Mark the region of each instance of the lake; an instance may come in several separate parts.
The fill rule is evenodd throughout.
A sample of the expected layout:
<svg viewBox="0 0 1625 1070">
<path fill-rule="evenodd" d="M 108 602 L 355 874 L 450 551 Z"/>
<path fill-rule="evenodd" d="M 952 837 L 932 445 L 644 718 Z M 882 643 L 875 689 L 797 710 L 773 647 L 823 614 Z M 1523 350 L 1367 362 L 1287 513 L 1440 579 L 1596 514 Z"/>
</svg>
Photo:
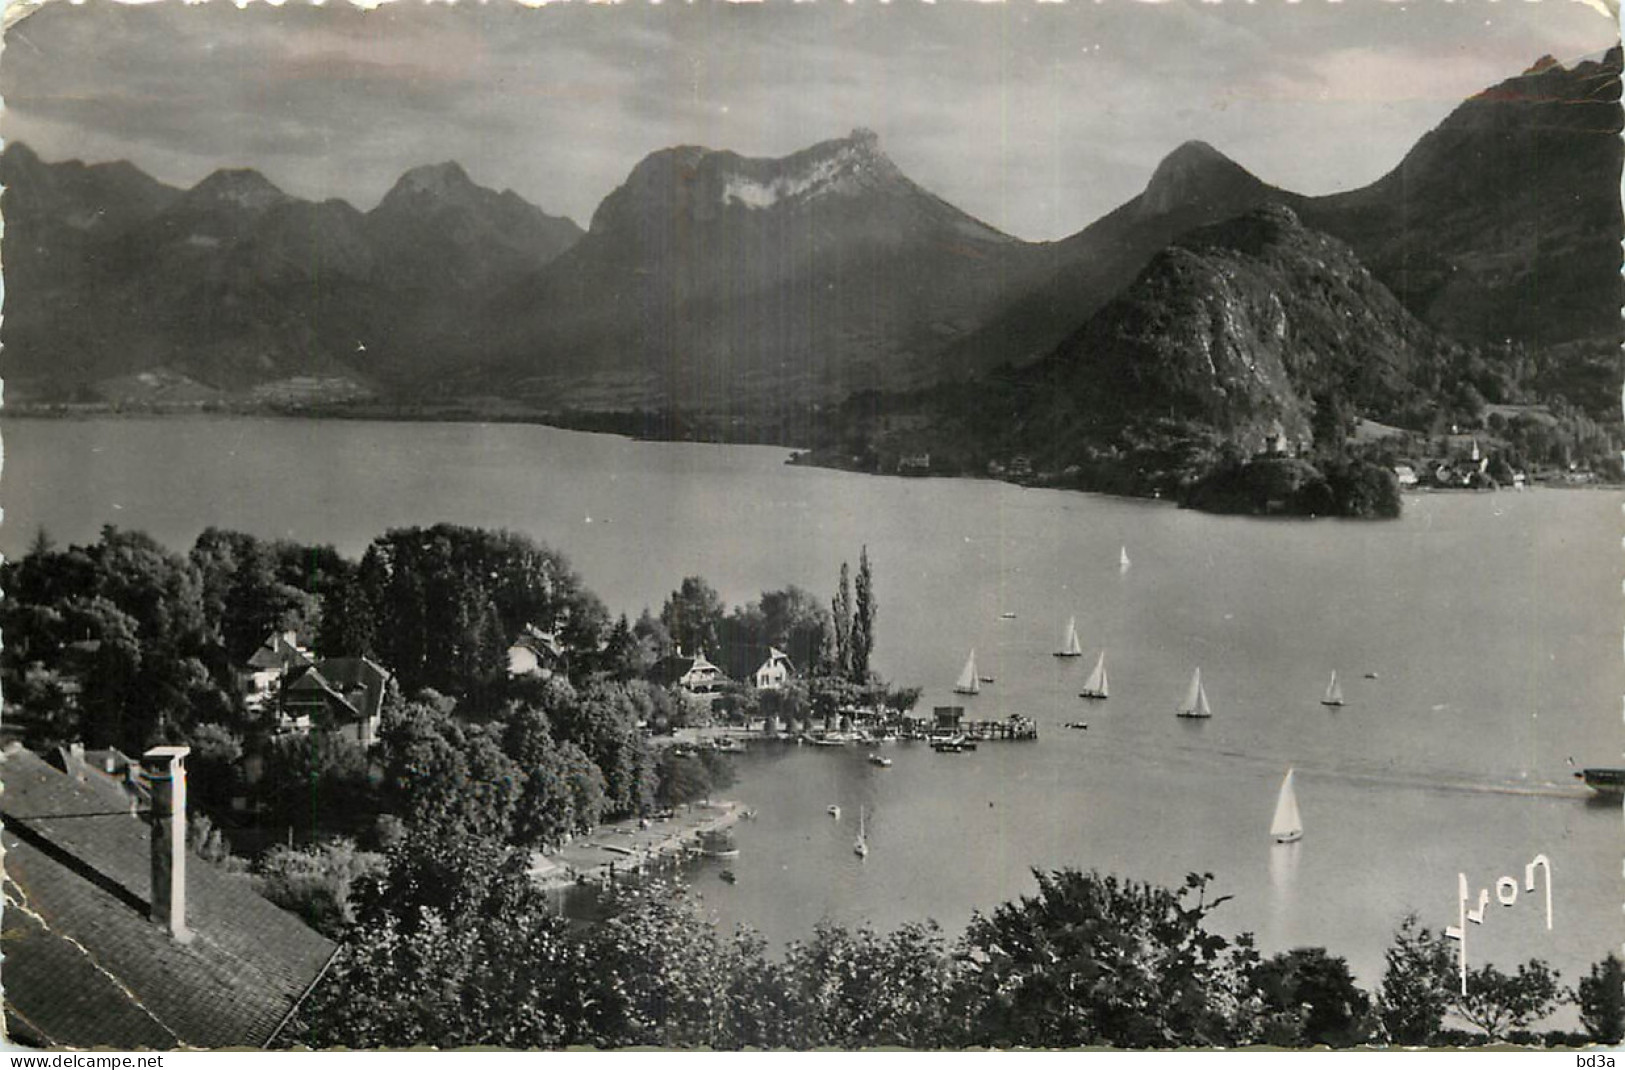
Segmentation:
<svg viewBox="0 0 1625 1070">
<path fill-rule="evenodd" d="M 145 531 L 179 551 L 210 525 L 333 545 L 353 556 L 387 527 L 445 521 L 521 531 L 563 551 L 614 612 L 656 608 L 687 574 L 703 574 L 731 605 L 793 582 L 828 597 L 842 564 L 869 546 L 879 606 L 876 666 L 893 682 L 925 686 L 921 709 L 954 701 L 978 719 L 1020 713 L 1039 721 L 1042 739 L 944 756 L 919 745 L 890 744 L 891 769 L 869 766 L 862 750 L 772 746 L 744 756 L 735 795 L 761 813 L 739 827 L 734 886 L 704 864 L 691 874 L 707 908 L 724 924 L 750 923 L 777 943 L 807 934 L 820 918 L 885 927 L 930 916 L 955 932 L 971 914 L 1032 890 L 1029 867 L 1077 866 L 1175 884 L 1189 871 L 1213 871 L 1221 931 L 1254 930 L 1265 952 L 1316 944 L 1348 958 L 1364 984 L 1379 979 L 1384 948 L 1403 911 L 1416 909 L 1434 929 L 1457 921 L 1457 872 L 1491 893 L 1490 914 L 1469 932 L 1470 961 L 1508 966 L 1535 954 L 1550 959 L 1570 984 L 1621 940 L 1621 811 L 1578 792 L 1568 764 L 1620 764 L 1620 504 L 1617 492 L 1562 490 L 1409 496 L 1400 522 L 1264 521 L 1186 513 L 1168 505 L 970 480 L 903 480 L 784 466 L 784 449 L 645 443 L 531 426 L 184 417 L 5 421 L 0 550 L 16 555 L 43 525 L 59 543 L 91 541 L 104 522 Z M 1306 834 L 1297 845 L 1274 846 L 1266 835 L 1280 782 L 1294 766 Z M 1215 714 L 1209 722 L 1178 721 L 1173 712 L 1198 665 Z M 1523 892 L 1524 865 L 1538 853 L 1551 859 L 1553 928 L 1547 932 L 1542 891 Z M 1076 693 L 1100 649 L 1107 650 L 1112 698 L 1088 704 Z M 970 649 L 993 682 L 971 699 L 949 694 Z M 1068 617 L 1076 616 L 1085 657 L 1054 659 Z M 1346 707 L 1318 704 L 1333 669 L 1344 684 Z M 860 807 L 872 850 L 862 861 L 851 850 Z M 1518 878 L 1516 905 L 1495 904 L 1496 879 Z"/>
</svg>

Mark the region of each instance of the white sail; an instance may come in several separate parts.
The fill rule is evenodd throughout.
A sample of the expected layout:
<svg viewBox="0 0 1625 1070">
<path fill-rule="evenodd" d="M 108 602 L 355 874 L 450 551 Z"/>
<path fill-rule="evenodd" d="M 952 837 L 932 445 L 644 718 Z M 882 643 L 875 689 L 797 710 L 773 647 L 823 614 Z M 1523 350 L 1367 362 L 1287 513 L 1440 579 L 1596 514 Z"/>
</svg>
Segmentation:
<svg viewBox="0 0 1625 1070">
<path fill-rule="evenodd" d="M 955 693 L 968 694 L 975 694 L 979 692 L 979 682 L 976 669 L 974 647 L 970 653 L 964 668 L 953 689 Z"/>
<path fill-rule="evenodd" d="M 1177 710 L 1178 716 L 1192 718 L 1210 718 L 1212 714 L 1201 680 L 1200 667 L 1194 673 L 1184 701 Z"/>
<path fill-rule="evenodd" d="M 1343 693 L 1334 669 L 1325 694 L 1322 700 L 1322 704 L 1330 706 L 1339 706 L 1344 705 Z"/>
<path fill-rule="evenodd" d="M 1070 617 L 1067 626 L 1060 649 L 1056 652 L 1056 656 L 1065 657 L 1076 657 L 1082 655 L 1082 648 L 1077 634 L 1075 617 Z"/>
<path fill-rule="evenodd" d="M 1294 788 L 1294 770 L 1289 768 L 1281 787 L 1270 831 L 1272 838 L 1281 843 L 1293 842 L 1301 838 L 1303 833 L 1302 823 Z"/>
<path fill-rule="evenodd" d="M 1130 565 L 1130 560 L 1126 550 L 1126 546 L 1123 546 L 1120 551 L 1120 570 L 1125 571 L 1129 569 Z"/>
<path fill-rule="evenodd" d="M 1081 694 L 1085 697 L 1091 697 L 1106 698 L 1108 693 L 1108 683 L 1104 660 L 1104 651 L 1102 651 L 1094 667 L 1084 685 Z"/>
</svg>

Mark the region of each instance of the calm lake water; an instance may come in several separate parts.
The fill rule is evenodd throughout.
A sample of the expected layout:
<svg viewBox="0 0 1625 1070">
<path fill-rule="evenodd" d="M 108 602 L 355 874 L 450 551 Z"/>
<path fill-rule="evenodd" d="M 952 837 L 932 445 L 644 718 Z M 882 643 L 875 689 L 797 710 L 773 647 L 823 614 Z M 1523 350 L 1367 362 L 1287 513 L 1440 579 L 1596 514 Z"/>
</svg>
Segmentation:
<svg viewBox="0 0 1625 1070">
<path fill-rule="evenodd" d="M 333 544 L 353 556 L 387 527 L 445 521 L 522 531 L 563 551 L 614 612 L 656 608 L 686 574 L 705 575 L 731 605 L 791 582 L 828 595 L 844 562 L 869 545 L 880 606 L 876 663 L 891 680 L 926 687 L 922 707 L 960 701 L 977 717 L 1022 713 L 1039 721 L 1043 738 L 950 756 L 895 743 L 892 769 L 871 767 L 860 750 L 772 747 L 745 756 L 735 795 L 761 812 L 739 828 L 735 886 L 702 865 L 691 878 L 718 920 L 751 924 L 777 943 L 807 934 L 820 918 L 885 927 L 929 916 L 956 932 L 972 913 L 1032 890 L 1029 867 L 1079 866 L 1168 883 L 1207 869 L 1230 900 L 1214 917 L 1220 929 L 1254 931 L 1266 952 L 1310 943 L 1347 957 L 1366 984 L 1380 977 L 1383 948 L 1406 909 L 1436 928 L 1455 923 L 1457 872 L 1492 893 L 1491 914 L 1469 933 L 1470 959 L 1508 965 L 1535 954 L 1553 961 L 1571 983 L 1624 937 L 1621 809 L 1585 801 L 1567 764 L 1621 764 L 1620 495 L 1560 490 L 1410 497 L 1399 523 L 1257 521 L 1192 514 L 1161 504 L 958 480 L 905 480 L 785 467 L 782 449 L 643 443 L 536 427 L 184 418 L 5 422 L 0 549 L 15 555 L 43 524 L 60 543 L 90 541 L 104 522 L 145 531 L 181 551 L 208 525 Z M 1294 765 L 1306 837 L 1283 848 L 1266 837 L 1279 784 Z M 1521 892 L 1524 865 L 1539 852 L 1551 859 L 1554 928 L 1547 932 L 1541 895 Z M 1211 722 L 1183 722 L 1172 715 L 1198 665 L 1215 713 Z M 1075 696 L 1099 649 L 1108 650 L 1111 700 L 1088 704 Z M 971 647 L 992 683 L 968 700 L 948 692 Z M 1087 656 L 1064 661 L 1050 656 L 1074 614 Z M 851 851 L 860 806 L 866 813 L 871 854 L 861 861 Z M 1329 710 L 1318 702 L 1335 669 L 1349 704 Z M 1519 879 L 1515 906 L 1494 904 L 1497 877 Z"/>
</svg>

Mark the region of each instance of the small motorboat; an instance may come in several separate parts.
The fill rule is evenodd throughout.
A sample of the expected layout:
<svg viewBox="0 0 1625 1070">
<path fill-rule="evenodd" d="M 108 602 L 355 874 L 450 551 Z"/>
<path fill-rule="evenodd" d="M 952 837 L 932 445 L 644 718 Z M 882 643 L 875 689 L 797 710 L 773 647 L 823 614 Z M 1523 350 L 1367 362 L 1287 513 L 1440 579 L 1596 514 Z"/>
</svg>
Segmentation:
<svg viewBox="0 0 1625 1070">
<path fill-rule="evenodd" d="M 988 675 L 980 675 L 978 678 L 981 683 L 990 684 L 995 683 L 995 677 Z"/>
<path fill-rule="evenodd" d="M 839 820 L 841 815 L 841 808 L 837 805 L 830 805 L 826 811 L 834 820 Z"/>
<path fill-rule="evenodd" d="M 885 768 L 892 766 L 893 762 L 892 758 L 874 753 L 870 753 L 867 758 L 870 764 L 880 767 Z"/>
<path fill-rule="evenodd" d="M 1599 795 L 1617 797 L 1625 795 L 1625 769 L 1594 767 L 1575 771 L 1574 777 L 1581 780 L 1591 789 Z"/>
<path fill-rule="evenodd" d="M 1000 613 L 1001 619 L 1015 619 L 1017 615 L 1013 612 L 1007 611 Z"/>
<path fill-rule="evenodd" d="M 720 879 L 729 884 L 735 884 L 737 880 L 735 873 L 730 869 L 724 869 L 719 874 Z"/>
<path fill-rule="evenodd" d="M 1087 730 L 1089 726 L 1087 723 L 1083 722 L 1074 721 L 1065 723 L 1064 727 L 1070 729 Z"/>
</svg>

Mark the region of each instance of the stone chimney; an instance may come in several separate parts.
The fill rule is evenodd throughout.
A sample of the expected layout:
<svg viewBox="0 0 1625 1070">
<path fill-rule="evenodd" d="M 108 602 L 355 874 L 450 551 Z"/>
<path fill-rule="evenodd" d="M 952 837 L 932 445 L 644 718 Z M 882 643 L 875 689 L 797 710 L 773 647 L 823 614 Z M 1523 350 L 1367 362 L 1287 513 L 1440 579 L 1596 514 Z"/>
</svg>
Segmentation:
<svg viewBox="0 0 1625 1070">
<path fill-rule="evenodd" d="M 160 746 L 149 749 L 143 756 L 144 774 L 150 785 L 152 797 L 151 854 L 151 919 L 166 929 L 177 942 L 187 943 L 192 935 L 186 923 L 187 810 L 184 759 L 191 751 L 187 746 Z"/>
</svg>

